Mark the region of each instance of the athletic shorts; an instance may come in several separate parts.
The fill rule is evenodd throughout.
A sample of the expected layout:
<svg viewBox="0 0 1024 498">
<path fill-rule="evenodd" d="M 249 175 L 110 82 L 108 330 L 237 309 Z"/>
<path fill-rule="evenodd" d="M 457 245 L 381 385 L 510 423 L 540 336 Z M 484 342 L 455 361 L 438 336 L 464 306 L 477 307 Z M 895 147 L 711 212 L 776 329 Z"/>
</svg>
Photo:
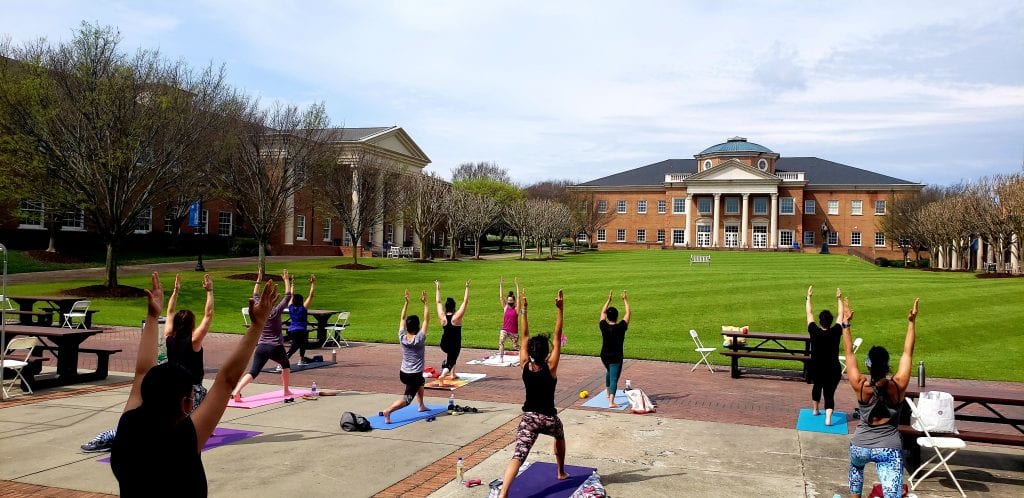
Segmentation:
<svg viewBox="0 0 1024 498">
<path fill-rule="evenodd" d="M 252 378 L 256 378 L 268 361 L 272 360 L 280 364 L 282 369 L 290 369 L 289 361 L 283 345 L 265 344 L 257 344 L 251 368 L 249 372 Z"/>
<path fill-rule="evenodd" d="M 400 380 L 405 386 L 404 396 L 408 397 L 417 395 L 419 388 L 425 385 L 425 381 L 422 372 L 412 373 L 400 372 Z"/>
<path fill-rule="evenodd" d="M 560 440 L 564 440 L 564 431 L 562 423 L 558 416 L 551 416 L 533 412 L 524 412 L 516 434 L 516 445 L 513 457 L 521 462 L 525 461 L 528 455 L 537 439 L 539 434 L 544 434 L 552 436 L 556 441 Z"/>
</svg>

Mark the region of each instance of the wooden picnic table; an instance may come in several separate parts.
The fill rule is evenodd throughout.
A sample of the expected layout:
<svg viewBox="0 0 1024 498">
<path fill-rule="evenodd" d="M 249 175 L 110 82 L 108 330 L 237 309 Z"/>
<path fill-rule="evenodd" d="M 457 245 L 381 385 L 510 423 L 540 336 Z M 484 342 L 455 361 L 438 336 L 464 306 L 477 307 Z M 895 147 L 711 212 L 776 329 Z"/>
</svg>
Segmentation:
<svg viewBox="0 0 1024 498">
<path fill-rule="evenodd" d="M 52 307 L 58 311 L 58 316 L 57 325 L 63 325 L 64 315 L 70 312 L 75 302 L 85 300 L 83 297 L 69 296 L 8 296 L 11 300 L 18 304 L 20 311 L 32 311 L 37 302 L 44 302 L 49 303 Z M 20 319 L 20 325 L 30 325 L 32 317 L 29 315 L 21 314 Z M 91 316 L 87 316 L 85 322 L 85 328 L 91 328 Z"/>
<path fill-rule="evenodd" d="M 804 380 L 808 380 L 808 373 L 807 364 L 810 360 L 810 354 L 811 340 L 809 334 L 796 334 L 764 332 L 723 331 L 721 335 L 733 338 L 729 350 L 720 353 L 731 358 L 731 377 L 740 378 L 739 359 L 744 357 L 766 359 L 799 361 L 803 363 Z M 739 338 L 746 338 L 748 344 L 740 344 Z M 798 343 L 793 345 L 788 343 Z"/>
<path fill-rule="evenodd" d="M 33 389 L 65 385 L 106 378 L 107 374 L 107 356 L 121 350 L 97 349 L 90 349 L 86 351 L 97 354 L 100 360 L 96 371 L 82 374 L 78 373 L 78 360 L 82 342 L 94 335 L 102 333 L 102 330 L 83 328 L 76 329 L 14 324 L 5 326 L 6 337 L 11 338 L 19 335 L 39 337 L 43 343 L 33 355 L 40 356 L 42 350 L 50 350 L 57 359 L 57 367 L 56 377 L 49 379 L 39 379 L 31 382 Z M 28 372 L 27 377 L 36 375 L 38 371 Z"/>
<path fill-rule="evenodd" d="M 316 329 L 317 335 L 316 344 L 323 344 L 326 339 L 326 328 L 329 324 L 329 318 L 339 312 L 335 310 L 309 309 L 307 312 L 307 316 L 312 317 L 316 319 Z"/>
</svg>

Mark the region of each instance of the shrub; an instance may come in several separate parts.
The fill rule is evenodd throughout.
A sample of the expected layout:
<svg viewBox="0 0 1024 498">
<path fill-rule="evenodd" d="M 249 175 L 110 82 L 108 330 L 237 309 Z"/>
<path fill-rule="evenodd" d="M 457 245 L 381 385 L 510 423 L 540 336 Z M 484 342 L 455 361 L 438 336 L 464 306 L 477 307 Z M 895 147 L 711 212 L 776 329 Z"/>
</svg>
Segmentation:
<svg viewBox="0 0 1024 498">
<path fill-rule="evenodd" d="M 890 261 L 888 258 L 882 257 L 877 257 L 875 260 L 875 264 L 880 267 L 887 267 L 890 265 Z"/>
<path fill-rule="evenodd" d="M 243 237 L 235 237 L 229 251 L 232 256 L 253 256 L 258 255 L 258 248 L 259 246 L 257 240 L 253 238 Z"/>
</svg>

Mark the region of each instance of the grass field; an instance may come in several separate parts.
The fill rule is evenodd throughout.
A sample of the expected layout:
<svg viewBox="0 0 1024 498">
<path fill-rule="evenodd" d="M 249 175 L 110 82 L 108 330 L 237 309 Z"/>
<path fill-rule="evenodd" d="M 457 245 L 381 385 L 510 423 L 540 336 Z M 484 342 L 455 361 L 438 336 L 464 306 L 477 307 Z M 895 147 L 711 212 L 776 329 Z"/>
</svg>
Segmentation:
<svg viewBox="0 0 1024 498">
<path fill-rule="evenodd" d="M 693 362 L 698 358 L 687 331 L 696 328 L 707 345 L 719 345 L 721 325 L 749 325 L 752 330 L 797 333 L 805 331 L 804 296 L 808 285 L 815 285 L 815 311 L 835 307 L 835 287 L 841 287 L 856 311 L 853 333 L 866 339 L 860 357 L 873 345 L 883 345 L 898 357 L 906 329 L 906 315 L 915 296 L 922 298 L 915 360 L 925 360 L 929 376 L 1024 381 L 1024 369 L 1020 365 L 1024 335 L 1024 279 L 978 279 L 972 274 L 879 268 L 851 256 L 792 253 L 714 252 L 712 266 L 689 266 L 690 251 L 608 251 L 566 256 L 558 261 L 499 260 L 417 263 L 401 260 L 362 260 L 379 268 L 365 271 L 338 270 L 331 267 L 348 261 L 339 258 L 310 260 L 289 264 L 289 270 L 303 280 L 313 271 L 319 280 L 313 307 L 350 310 L 352 314 L 347 338 L 361 341 L 394 342 L 403 289 L 408 287 L 416 299 L 420 290 L 428 290 L 430 309 L 433 314 L 433 279 L 442 281 L 443 298 L 450 295 L 460 300 L 465 279 L 472 279 L 471 297 L 463 331 L 465 347 L 495 348 L 501 314 L 497 285 L 499 275 L 519 277 L 531 301 L 531 329 L 536 332 L 550 331 L 554 320 L 553 298 L 558 288 L 565 288 L 567 353 L 597 355 L 601 346 L 597 324 L 601 305 L 610 288 L 615 290 L 614 306 L 622 307 L 617 294 L 628 288 L 634 314 L 625 345 L 626 357 Z M 212 329 L 237 333 L 243 329 L 239 310 L 246 303 L 253 283 L 225 278 L 229 275 L 255 270 L 249 267 L 214 271 L 218 311 Z M 138 325 L 145 312 L 144 300 L 100 300 L 93 301 L 98 324 Z M 179 306 L 201 312 L 203 297 L 199 274 L 188 272 Z M 9 294 L 46 294 L 97 282 L 62 282 L 58 284 L 11 286 Z M 441 330 L 432 314 L 429 343 L 437 345 Z M 122 284 L 144 287 L 146 277 L 125 277 Z M 411 314 L 423 311 L 418 301 L 410 304 Z M 726 364 L 724 356 L 713 354 L 714 362 Z M 171 285 L 173 275 L 163 275 L 165 286 Z M 297 286 L 300 293 L 308 291 L 308 283 Z M 791 368 L 796 364 L 784 362 L 776 366 Z"/>
<path fill-rule="evenodd" d="M 105 265 L 105 260 L 101 257 L 92 261 L 70 262 L 57 262 L 43 261 L 35 259 L 23 251 L 13 250 L 9 252 L 8 269 L 8 274 L 88 268 Z M 121 265 L 132 265 L 158 263 L 196 260 L 196 256 L 184 255 L 158 256 L 158 255 L 127 252 L 118 256 Z M 209 260 L 225 257 L 224 255 L 204 255 L 204 259 Z"/>
</svg>

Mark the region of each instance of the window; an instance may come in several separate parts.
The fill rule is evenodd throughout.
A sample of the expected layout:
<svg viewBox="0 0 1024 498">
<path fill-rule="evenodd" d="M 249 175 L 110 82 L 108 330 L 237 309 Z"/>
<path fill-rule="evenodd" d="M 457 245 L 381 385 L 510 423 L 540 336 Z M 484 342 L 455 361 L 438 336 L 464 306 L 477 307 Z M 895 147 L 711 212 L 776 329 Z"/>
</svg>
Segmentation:
<svg viewBox="0 0 1024 498">
<path fill-rule="evenodd" d="M 806 246 L 815 246 L 815 232 L 811 230 L 803 231 L 803 244 L 806 248 Z"/>
<path fill-rule="evenodd" d="M 172 208 L 169 207 L 165 209 L 164 224 L 164 232 L 171 233 L 175 232 L 178 227 L 175 226 L 175 221 L 173 215 Z"/>
<path fill-rule="evenodd" d="M 811 215 L 815 214 L 816 206 L 816 202 L 813 200 L 804 200 L 804 215 Z"/>
<path fill-rule="evenodd" d="M 874 203 L 874 211 L 875 215 L 886 215 L 886 200 L 876 200 Z"/>
<path fill-rule="evenodd" d="M 881 232 L 876 232 L 874 239 L 874 245 L 877 247 L 885 247 L 886 243 L 885 234 Z"/>
<path fill-rule="evenodd" d="M 597 211 L 600 213 L 606 213 L 608 210 L 608 204 L 606 200 L 599 200 L 597 204 Z"/>
<path fill-rule="evenodd" d="M 43 219 L 44 209 L 44 205 L 42 202 L 34 201 L 22 201 L 20 206 L 21 218 L 21 222 L 18 228 L 44 228 Z"/>
<path fill-rule="evenodd" d="M 706 160 L 703 162 L 703 166 L 704 170 L 710 169 L 712 166 L 712 161 L 710 160 Z"/>
<path fill-rule="evenodd" d="M 657 232 L 657 239 L 656 241 L 662 245 L 665 241 L 665 236 L 666 234 L 664 229 L 658 229 Z"/>
<path fill-rule="evenodd" d="M 764 215 L 768 214 L 768 198 L 762 197 L 757 197 L 753 199 L 753 213 L 756 215 Z"/>
<path fill-rule="evenodd" d="M 223 236 L 231 236 L 233 232 L 233 212 L 219 212 L 218 217 L 218 235 Z"/>
<path fill-rule="evenodd" d="M 793 246 L 794 242 L 794 235 L 793 231 L 789 230 L 779 230 L 779 246 L 783 248 L 787 248 Z"/>
<path fill-rule="evenodd" d="M 617 213 L 623 214 L 622 213 L 627 213 L 627 202 L 624 200 L 621 200 L 617 201 Z"/>
<path fill-rule="evenodd" d="M 603 228 L 601 228 L 597 230 L 597 242 L 605 242 L 606 240 L 606 230 Z"/>
<path fill-rule="evenodd" d="M 740 207 L 739 204 L 739 197 L 725 197 L 725 214 L 739 214 Z"/>
<path fill-rule="evenodd" d="M 200 220 L 199 227 L 197 227 L 195 233 L 200 234 L 208 234 L 208 225 L 209 215 L 208 210 L 203 209 L 200 213 Z"/>
<path fill-rule="evenodd" d="M 61 230 L 84 230 L 84 210 L 69 210 L 64 213 L 61 222 Z"/>
<path fill-rule="evenodd" d="M 725 235 L 725 247 L 739 247 L 739 225 L 726 225 L 724 229 Z"/>
<path fill-rule="evenodd" d="M 861 233 L 859 232 L 851 232 L 850 241 L 850 245 L 853 246 L 861 246 Z"/>
<path fill-rule="evenodd" d="M 323 242 L 330 242 L 332 239 L 332 222 L 331 218 L 326 218 L 323 220 L 322 237 Z"/>
<path fill-rule="evenodd" d="M 712 213 L 712 203 L 713 199 L 708 197 L 699 197 L 698 200 L 698 211 L 701 213 Z"/>
<path fill-rule="evenodd" d="M 827 214 L 832 215 L 839 215 L 839 200 L 827 200 Z"/>
<path fill-rule="evenodd" d="M 766 159 L 760 159 L 757 164 L 758 169 L 761 171 L 767 171 L 768 167 L 768 163 Z"/>
<path fill-rule="evenodd" d="M 637 212 L 641 214 L 645 214 L 647 211 L 647 201 L 645 200 L 641 200 L 637 201 Z"/>
<path fill-rule="evenodd" d="M 684 214 L 686 211 L 686 205 L 685 198 L 673 198 L 673 214 Z"/>
<path fill-rule="evenodd" d="M 616 232 L 616 241 L 619 242 L 625 242 L 626 240 L 626 230 L 624 229 L 617 229 Z"/>
<path fill-rule="evenodd" d="M 342 245 L 346 246 L 351 246 L 352 244 L 352 240 L 350 235 L 347 231 L 343 231 L 343 236 Z"/>
<path fill-rule="evenodd" d="M 779 197 L 779 215 L 795 215 L 795 201 L 793 197 Z"/>
<path fill-rule="evenodd" d="M 394 224 L 388 224 L 386 232 L 386 241 L 390 244 L 394 244 L 395 228 Z"/>
<path fill-rule="evenodd" d="M 658 200 L 657 202 L 658 210 L 658 214 L 662 214 L 666 213 L 666 201 L 664 200 Z"/>
<path fill-rule="evenodd" d="M 136 220 L 134 230 L 135 233 L 148 233 L 152 231 L 152 208 L 150 207 L 140 213 Z"/>
<path fill-rule="evenodd" d="M 851 215 L 862 215 L 862 200 L 851 200 Z"/>
<path fill-rule="evenodd" d="M 296 218 L 296 240 L 306 240 L 306 220 L 304 215 L 298 215 Z"/>
<path fill-rule="evenodd" d="M 636 239 L 638 243 L 645 243 L 646 241 L 646 230 L 644 229 L 638 229 Z"/>
<path fill-rule="evenodd" d="M 830 245 L 834 246 L 839 245 L 839 239 L 838 232 L 830 231 L 828 234 L 828 238 L 827 242 L 829 246 Z"/>
<path fill-rule="evenodd" d="M 672 241 L 673 245 L 683 245 L 685 242 L 685 229 L 672 229 Z"/>
<path fill-rule="evenodd" d="M 581 230 L 577 235 L 576 240 L 579 243 L 586 243 L 587 241 L 587 235 L 585 231 Z"/>
<path fill-rule="evenodd" d="M 753 237 L 752 246 L 755 248 L 767 248 L 768 244 L 768 226 L 764 225 L 756 225 L 752 227 L 752 239 Z"/>
</svg>

